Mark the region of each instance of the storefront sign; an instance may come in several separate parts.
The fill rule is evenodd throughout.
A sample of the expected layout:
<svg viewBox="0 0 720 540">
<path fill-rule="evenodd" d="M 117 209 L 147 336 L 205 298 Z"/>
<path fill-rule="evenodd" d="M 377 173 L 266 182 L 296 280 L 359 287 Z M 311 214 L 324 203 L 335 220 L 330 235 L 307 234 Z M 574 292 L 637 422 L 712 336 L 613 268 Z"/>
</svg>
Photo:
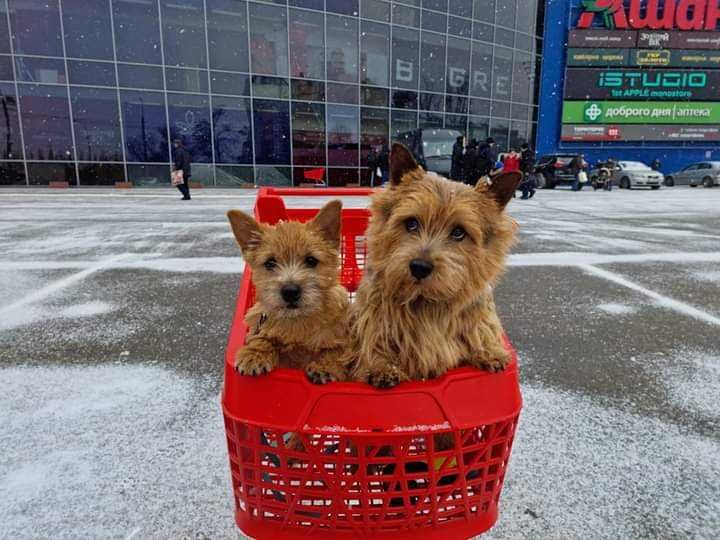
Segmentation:
<svg viewBox="0 0 720 540">
<path fill-rule="evenodd" d="M 568 48 L 567 66 L 597 66 L 601 67 L 612 66 L 624 66 L 628 64 L 630 56 L 630 50 L 626 49 L 600 49 L 578 48 Z"/>
<path fill-rule="evenodd" d="M 720 102 L 653 102 L 631 101 L 620 102 L 608 101 L 565 101 L 563 107 L 562 122 L 568 124 L 720 124 Z"/>
<path fill-rule="evenodd" d="M 697 49 L 720 50 L 720 32 L 672 32 L 669 48 L 678 49 Z"/>
<path fill-rule="evenodd" d="M 568 47 L 603 48 L 635 48 L 637 40 L 637 32 L 629 31 L 618 31 L 595 29 L 590 30 L 570 30 L 568 38 Z"/>
<path fill-rule="evenodd" d="M 566 125 L 562 127 L 561 141 L 593 142 L 606 141 L 713 141 L 720 141 L 720 126 L 684 126 L 662 125 Z"/>
<path fill-rule="evenodd" d="M 668 0 L 664 2 L 641 0 L 631 0 L 627 2 L 623 0 L 583 0 L 582 5 L 584 9 L 581 13 L 576 28 L 591 28 L 596 22 L 610 29 L 693 30 L 715 30 L 720 22 L 720 2 L 716 0 Z"/>
<path fill-rule="evenodd" d="M 720 101 L 720 71 L 686 70 L 624 69 L 591 69 L 569 68 L 566 75 L 565 100 L 657 100 Z"/>
</svg>

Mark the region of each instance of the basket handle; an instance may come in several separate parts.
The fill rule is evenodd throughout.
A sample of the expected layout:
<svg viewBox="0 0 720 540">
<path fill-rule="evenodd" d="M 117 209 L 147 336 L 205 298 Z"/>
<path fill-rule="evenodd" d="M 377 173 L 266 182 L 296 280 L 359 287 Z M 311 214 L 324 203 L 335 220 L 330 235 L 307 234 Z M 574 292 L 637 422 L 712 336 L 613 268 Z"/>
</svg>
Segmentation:
<svg viewBox="0 0 720 540">
<path fill-rule="evenodd" d="M 282 220 L 287 221 L 288 219 L 287 210 L 283 200 L 281 197 L 272 195 L 266 195 L 257 197 L 255 209 L 255 217 L 260 221 L 267 224 L 274 225 Z"/>
</svg>

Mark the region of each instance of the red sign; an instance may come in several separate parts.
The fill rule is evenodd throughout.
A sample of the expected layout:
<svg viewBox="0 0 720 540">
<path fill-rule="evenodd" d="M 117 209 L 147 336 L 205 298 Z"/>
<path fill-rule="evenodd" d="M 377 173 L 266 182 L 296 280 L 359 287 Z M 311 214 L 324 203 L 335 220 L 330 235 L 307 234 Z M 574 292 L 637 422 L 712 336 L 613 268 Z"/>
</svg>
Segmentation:
<svg viewBox="0 0 720 540">
<path fill-rule="evenodd" d="M 720 22 L 720 0 L 658 0 L 631 0 L 627 8 L 623 0 L 583 0 L 582 4 L 584 9 L 579 18 L 577 28 L 590 28 L 597 17 L 602 19 L 605 26 L 612 29 L 693 30 L 715 30 Z"/>
</svg>

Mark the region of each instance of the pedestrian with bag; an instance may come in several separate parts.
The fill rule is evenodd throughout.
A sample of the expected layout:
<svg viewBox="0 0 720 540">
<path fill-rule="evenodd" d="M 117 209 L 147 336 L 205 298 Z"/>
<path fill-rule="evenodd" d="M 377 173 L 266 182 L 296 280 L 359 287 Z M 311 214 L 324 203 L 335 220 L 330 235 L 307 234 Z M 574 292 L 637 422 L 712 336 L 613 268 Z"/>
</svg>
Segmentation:
<svg viewBox="0 0 720 540">
<path fill-rule="evenodd" d="M 464 136 L 458 136 L 453 146 L 452 151 L 451 164 L 450 179 L 457 181 L 463 181 L 463 163 L 465 151 Z"/>
<path fill-rule="evenodd" d="M 526 142 L 521 145 L 520 162 L 520 168 L 523 175 L 523 180 L 521 185 L 522 195 L 521 199 L 526 200 L 533 197 L 536 192 L 536 185 L 533 172 L 535 161 L 534 153 Z"/>
<path fill-rule="evenodd" d="M 574 177 L 572 188 L 573 191 L 580 191 L 588 181 L 588 179 L 586 170 L 588 166 L 583 154 L 579 154 L 573 158 L 570 164 L 570 168 L 573 173 Z"/>
<path fill-rule="evenodd" d="M 191 159 L 189 153 L 185 150 L 181 139 L 175 139 L 173 143 L 174 148 L 173 153 L 174 160 L 171 177 L 172 185 L 176 186 L 183 196 L 181 200 L 191 200 L 189 188 L 189 183 L 191 175 Z"/>
</svg>

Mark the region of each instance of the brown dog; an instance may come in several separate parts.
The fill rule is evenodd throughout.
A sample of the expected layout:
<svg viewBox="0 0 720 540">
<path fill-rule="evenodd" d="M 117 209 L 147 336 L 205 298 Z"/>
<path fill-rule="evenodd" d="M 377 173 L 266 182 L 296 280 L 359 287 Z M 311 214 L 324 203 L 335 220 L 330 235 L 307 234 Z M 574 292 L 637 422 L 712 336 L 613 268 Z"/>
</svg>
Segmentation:
<svg viewBox="0 0 720 540">
<path fill-rule="evenodd" d="M 503 330 L 495 309 L 492 288 L 504 268 L 506 256 L 515 239 L 516 223 L 503 212 L 522 178 L 518 172 L 501 175 L 492 180 L 481 180 L 475 188 L 452 182 L 420 168 L 404 145 L 394 144 L 390 159 L 391 186 L 372 196 L 370 224 L 367 231 L 368 267 L 352 309 L 352 351 L 348 354 L 354 361 L 354 378 L 368 382 L 377 387 L 391 387 L 403 381 L 434 378 L 463 363 L 492 371 L 503 370 L 510 358 L 503 344 Z"/>
<path fill-rule="evenodd" d="M 347 320 L 348 294 L 338 281 L 341 201 L 332 201 L 323 207 L 313 221 L 305 224 L 290 221 L 271 226 L 256 222 L 252 217 L 238 210 L 232 210 L 227 213 L 234 235 L 251 270 L 256 291 L 256 303 L 248 312 L 245 319 L 250 331 L 246 345 L 237 353 L 235 370 L 244 375 L 261 375 L 279 366 L 304 369 L 312 382 L 319 384 L 346 379 L 346 372 L 339 361 L 347 341 Z"/>
</svg>

